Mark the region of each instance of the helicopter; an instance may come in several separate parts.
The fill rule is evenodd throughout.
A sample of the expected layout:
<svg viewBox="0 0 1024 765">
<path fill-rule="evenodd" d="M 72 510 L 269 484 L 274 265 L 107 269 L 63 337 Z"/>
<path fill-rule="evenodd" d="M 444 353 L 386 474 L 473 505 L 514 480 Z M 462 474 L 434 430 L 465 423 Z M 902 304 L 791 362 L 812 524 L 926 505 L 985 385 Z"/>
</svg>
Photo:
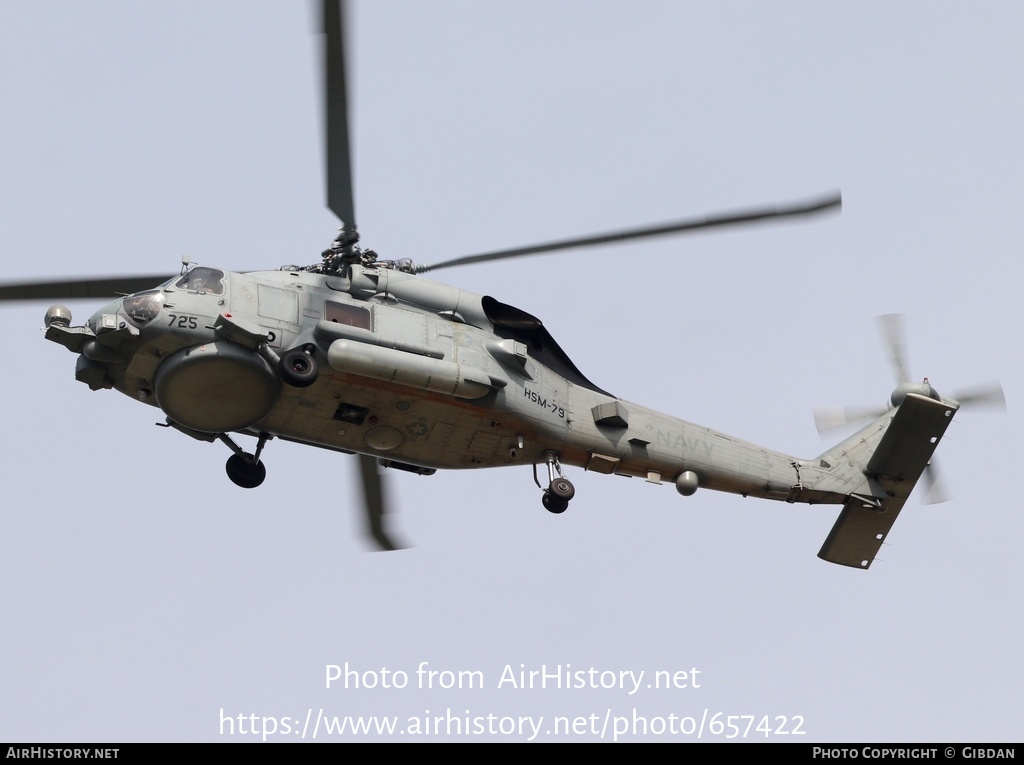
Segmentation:
<svg viewBox="0 0 1024 765">
<path fill-rule="evenodd" d="M 163 411 L 167 426 L 203 442 L 222 441 L 231 450 L 225 470 L 236 485 L 255 489 L 265 478 L 264 448 L 275 438 L 359 455 L 367 514 L 373 535 L 385 550 L 397 547 L 385 526 L 379 466 L 424 474 L 443 469 L 532 465 L 546 510 L 564 513 L 576 493 L 563 467 L 670 482 L 687 497 L 702 488 L 791 502 L 839 504 L 845 509 L 819 555 L 833 562 L 867 569 L 959 405 L 941 397 L 927 384 L 900 383 L 889 408 L 862 431 L 812 460 L 796 459 L 624 401 L 587 380 L 537 318 L 512 306 L 422 277 L 441 268 L 637 238 L 815 214 L 839 208 L 838 196 L 455 259 L 430 266 L 383 259 L 359 245 L 352 190 L 341 4 L 324 3 L 326 45 L 328 206 L 345 225 L 317 264 L 239 274 L 185 263 L 179 275 L 10 285 L 0 295 L 5 299 L 57 299 L 116 297 L 79 327 L 63 305 L 46 311 L 46 338 L 77 354 L 76 379 L 95 390 L 114 389 Z M 237 434 L 256 439 L 250 453 L 236 442 Z"/>
</svg>

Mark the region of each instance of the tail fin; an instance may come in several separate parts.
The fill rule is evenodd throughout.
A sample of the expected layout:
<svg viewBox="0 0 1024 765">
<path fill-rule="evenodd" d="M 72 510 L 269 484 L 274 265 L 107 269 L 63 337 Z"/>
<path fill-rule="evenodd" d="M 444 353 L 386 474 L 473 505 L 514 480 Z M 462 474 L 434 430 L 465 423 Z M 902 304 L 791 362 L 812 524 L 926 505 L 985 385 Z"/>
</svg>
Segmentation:
<svg viewBox="0 0 1024 765">
<path fill-rule="evenodd" d="M 920 478 L 958 407 L 955 403 L 942 401 L 916 394 L 908 394 L 892 415 L 890 422 L 878 438 L 859 441 L 852 450 L 863 450 L 870 454 L 865 463 L 855 458 L 848 468 L 850 453 L 844 449 L 844 460 L 848 464 L 838 469 L 853 479 L 852 471 L 856 471 L 861 490 L 851 491 L 842 511 L 818 554 L 824 560 L 841 565 L 864 569 L 869 568 L 911 492 Z"/>
</svg>

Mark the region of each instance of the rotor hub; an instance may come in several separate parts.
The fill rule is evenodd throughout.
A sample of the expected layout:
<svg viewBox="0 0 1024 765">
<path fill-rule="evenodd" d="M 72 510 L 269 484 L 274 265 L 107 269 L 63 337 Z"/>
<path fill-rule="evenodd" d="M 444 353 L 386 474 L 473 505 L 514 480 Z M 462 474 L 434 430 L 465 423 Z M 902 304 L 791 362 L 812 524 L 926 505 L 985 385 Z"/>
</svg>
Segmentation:
<svg viewBox="0 0 1024 765">
<path fill-rule="evenodd" d="M 359 233 L 353 229 L 341 228 L 329 248 L 322 252 L 323 262 L 316 270 L 329 274 L 336 274 L 341 272 L 348 266 L 355 263 L 366 263 L 376 261 L 376 253 L 369 249 L 364 250 L 356 246 L 359 240 Z"/>
<path fill-rule="evenodd" d="M 921 383 L 914 383 L 906 382 L 902 383 L 892 392 L 890 400 L 894 407 L 900 406 L 908 394 L 915 394 L 936 400 L 942 400 L 935 389 L 929 383 L 928 378 L 924 378 Z"/>
</svg>

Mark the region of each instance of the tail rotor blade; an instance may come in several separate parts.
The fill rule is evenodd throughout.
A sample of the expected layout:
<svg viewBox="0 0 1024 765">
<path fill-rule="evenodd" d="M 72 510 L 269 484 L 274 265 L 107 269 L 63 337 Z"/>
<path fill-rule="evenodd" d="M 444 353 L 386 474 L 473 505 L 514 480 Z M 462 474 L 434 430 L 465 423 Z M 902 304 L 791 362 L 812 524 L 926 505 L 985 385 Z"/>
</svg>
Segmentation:
<svg viewBox="0 0 1024 765">
<path fill-rule="evenodd" d="M 933 459 L 926 468 L 922 476 L 922 480 L 924 484 L 924 495 L 922 500 L 924 504 L 938 504 L 946 502 L 950 499 L 950 495 L 942 478 L 937 465 Z"/>
<path fill-rule="evenodd" d="M 881 416 L 888 411 L 888 407 L 848 406 L 844 407 L 835 406 L 831 407 L 815 407 L 814 412 L 814 417 L 816 428 L 821 436 L 850 424 L 855 424 L 869 421 Z"/>
<path fill-rule="evenodd" d="M 969 406 L 973 408 L 985 407 L 1001 410 L 1006 408 L 1005 396 L 1000 383 L 996 382 L 985 386 L 960 390 L 954 393 L 953 397 L 963 406 Z"/>
<path fill-rule="evenodd" d="M 907 383 L 911 381 L 907 359 L 907 348 L 904 338 L 904 329 L 905 317 L 901 314 L 891 314 L 878 317 L 889 351 L 890 359 L 897 377 L 897 384 Z"/>
</svg>

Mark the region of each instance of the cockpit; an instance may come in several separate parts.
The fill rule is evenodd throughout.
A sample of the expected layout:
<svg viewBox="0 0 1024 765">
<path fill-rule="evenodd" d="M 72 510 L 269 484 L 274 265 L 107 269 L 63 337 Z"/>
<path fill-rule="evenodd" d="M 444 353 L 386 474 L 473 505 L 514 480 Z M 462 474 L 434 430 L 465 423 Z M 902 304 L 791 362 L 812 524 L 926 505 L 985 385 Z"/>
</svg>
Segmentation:
<svg viewBox="0 0 1024 765">
<path fill-rule="evenodd" d="M 224 272 L 210 267 L 196 266 L 183 275 L 174 282 L 172 287 L 189 292 L 200 292 L 218 295 L 224 294 Z"/>
<path fill-rule="evenodd" d="M 156 317 L 164 305 L 164 298 L 162 290 L 149 290 L 124 298 L 122 302 L 122 310 L 135 326 L 141 327 Z"/>
<path fill-rule="evenodd" d="M 121 309 L 134 326 L 141 327 L 152 321 L 160 313 L 165 301 L 163 289 L 178 289 L 186 292 L 219 295 L 223 295 L 225 291 L 225 272 L 214 268 L 197 266 L 181 276 L 169 280 L 156 289 L 137 293 L 124 298 L 121 303 Z"/>
</svg>

